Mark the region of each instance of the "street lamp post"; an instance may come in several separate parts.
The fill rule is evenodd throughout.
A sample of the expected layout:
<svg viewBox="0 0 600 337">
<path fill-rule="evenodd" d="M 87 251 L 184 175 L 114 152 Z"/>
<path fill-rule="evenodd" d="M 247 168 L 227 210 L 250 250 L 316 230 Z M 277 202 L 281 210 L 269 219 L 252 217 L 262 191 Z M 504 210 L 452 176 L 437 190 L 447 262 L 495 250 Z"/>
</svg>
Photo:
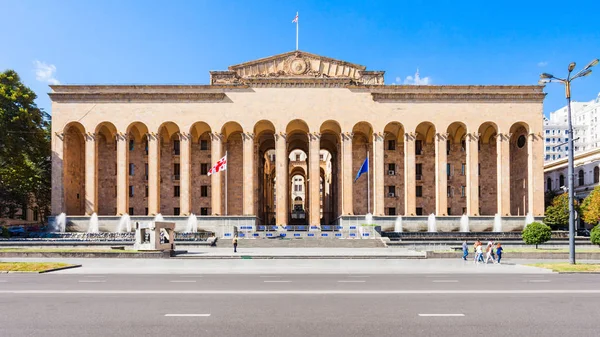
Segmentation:
<svg viewBox="0 0 600 337">
<path fill-rule="evenodd" d="M 576 264 L 575 251 L 575 221 L 574 198 L 574 139 L 571 112 L 571 82 L 575 79 L 581 77 L 588 76 L 592 71 L 590 68 L 598 64 L 599 60 L 595 59 L 580 71 L 571 77 L 571 75 L 576 65 L 575 62 L 570 63 L 568 69 L 568 75 L 566 79 L 559 78 L 547 73 L 540 74 L 540 84 L 552 82 L 561 83 L 565 85 L 565 91 L 567 102 L 568 124 L 568 180 L 569 217 L 569 260 L 570 264 Z"/>
</svg>

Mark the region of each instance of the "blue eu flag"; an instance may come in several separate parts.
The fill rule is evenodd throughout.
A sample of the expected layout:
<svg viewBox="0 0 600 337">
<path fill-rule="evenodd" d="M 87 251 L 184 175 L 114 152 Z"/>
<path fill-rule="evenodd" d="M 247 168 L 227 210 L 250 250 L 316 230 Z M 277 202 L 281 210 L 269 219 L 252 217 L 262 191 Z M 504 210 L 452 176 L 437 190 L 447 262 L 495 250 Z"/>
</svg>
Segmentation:
<svg viewBox="0 0 600 337">
<path fill-rule="evenodd" d="M 360 168 L 358 172 L 354 181 L 355 183 L 363 173 L 367 173 L 369 169 L 368 157 L 367 157 Z"/>
</svg>

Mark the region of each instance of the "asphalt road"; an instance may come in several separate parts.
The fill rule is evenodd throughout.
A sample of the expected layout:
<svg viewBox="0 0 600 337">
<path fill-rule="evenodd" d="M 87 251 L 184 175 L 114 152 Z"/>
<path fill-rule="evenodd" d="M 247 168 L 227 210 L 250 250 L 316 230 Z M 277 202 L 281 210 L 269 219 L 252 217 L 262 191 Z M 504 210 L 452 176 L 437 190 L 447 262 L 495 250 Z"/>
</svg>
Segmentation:
<svg viewBox="0 0 600 337">
<path fill-rule="evenodd" d="M 598 336 L 597 318 L 600 314 L 600 275 L 523 274 L 519 275 L 363 275 L 356 274 L 323 275 L 30 275 L 0 274 L 0 336 L 287 336 L 456 336 L 471 335 L 500 336 Z"/>
</svg>

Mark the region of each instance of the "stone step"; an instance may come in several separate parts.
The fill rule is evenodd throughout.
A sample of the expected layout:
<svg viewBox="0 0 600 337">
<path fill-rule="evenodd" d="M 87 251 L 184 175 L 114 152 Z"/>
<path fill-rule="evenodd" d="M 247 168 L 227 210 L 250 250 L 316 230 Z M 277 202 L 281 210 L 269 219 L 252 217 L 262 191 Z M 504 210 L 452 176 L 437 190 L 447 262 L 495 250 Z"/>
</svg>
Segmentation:
<svg viewBox="0 0 600 337">
<path fill-rule="evenodd" d="M 376 248 L 387 247 L 380 238 L 374 239 L 278 239 L 267 239 L 263 238 L 261 239 L 238 239 L 238 247 L 266 248 L 273 247 L 298 248 Z M 216 246 L 223 247 L 231 247 L 233 242 L 229 239 L 219 239 Z"/>
</svg>

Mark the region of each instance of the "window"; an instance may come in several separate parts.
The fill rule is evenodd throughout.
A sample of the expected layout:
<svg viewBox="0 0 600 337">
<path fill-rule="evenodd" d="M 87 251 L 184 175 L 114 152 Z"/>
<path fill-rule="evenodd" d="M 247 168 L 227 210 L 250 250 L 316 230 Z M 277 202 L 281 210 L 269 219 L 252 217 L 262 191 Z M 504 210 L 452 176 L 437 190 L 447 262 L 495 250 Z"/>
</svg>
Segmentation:
<svg viewBox="0 0 600 337">
<path fill-rule="evenodd" d="M 128 212 L 129 211 L 128 215 L 134 215 L 134 209 L 133 207 L 129 207 L 129 208 Z"/>
<path fill-rule="evenodd" d="M 203 175 L 207 175 L 208 171 L 208 164 L 206 163 L 202 163 L 200 167 L 200 174 Z"/>
<path fill-rule="evenodd" d="M 561 174 L 559 178 L 559 184 L 560 186 L 558 187 L 563 188 L 561 187 L 565 186 L 565 179 L 564 175 Z"/>
<path fill-rule="evenodd" d="M 391 151 L 395 150 L 396 146 L 396 141 L 394 140 L 388 140 L 388 148 L 386 149 L 391 150 L 393 150 Z"/>
<path fill-rule="evenodd" d="M 208 215 L 208 208 L 206 207 L 202 207 L 201 210 L 200 215 Z"/>
<path fill-rule="evenodd" d="M 129 151 L 134 151 L 135 144 L 133 139 L 130 139 L 129 142 Z"/>
<path fill-rule="evenodd" d="M 145 155 L 148 155 L 149 151 L 148 144 L 148 140 L 146 139 L 144 139 L 144 147 Z"/>
<path fill-rule="evenodd" d="M 322 154 L 320 154 L 320 161 L 324 161 L 324 155 Z"/>
<path fill-rule="evenodd" d="M 174 178 L 175 180 L 179 180 L 180 172 L 180 164 L 178 163 L 174 163 L 173 170 Z"/>
<path fill-rule="evenodd" d="M 461 151 L 464 151 L 462 152 L 466 151 L 466 140 L 462 140 L 461 143 Z"/>
<path fill-rule="evenodd" d="M 207 150 L 209 149 L 208 144 L 208 140 L 200 140 L 200 150 Z"/>
<path fill-rule="evenodd" d="M 421 207 L 417 207 L 416 210 L 416 215 L 421 216 L 419 215 L 423 215 L 423 209 Z"/>
<path fill-rule="evenodd" d="M 422 186 L 418 185 L 420 186 L 416 186 L 416 197 L 422 197 Z"/>
<path fill-rule="evenodd" d="M 461 192 L 461 197 L 465 197 L 466 195 L 466 191 L 465 186 L 461 186 L 460 188 Z"/>
<path fill-rule="evenodd" d="M 388 215 L 394 216 L 395 214 L 396 216 L 396 208 L 392 207 L 391 207 L 389 208 L 388 209 L 388 213 L 387 211 Z"/>
<path fill-rule="evenodd" d="M 466 207 L 463 207 L 462 210 L 462 214 L 466 214 L 467 212 L 467 211 Z"/>
<path fill-rule="evenodd" d="M 449 163 L 447 163 L 446 172 L 448 177 L 452 176 L 451 175 L 451 164 Z"/>
<path fill-rule="evenodd" d="M 478 186 L 478 196 L 481 197 L 481 186 Z"/>
<path fill-rule="evenodd" d="M 449 206 L 447 209 L 447 215 L 452 215 L 451 210 L 451 209 Z"/>
<path fill-rule="evenodd" d="M 446 143 L 446 154 L 449 155 L 450 155 L 451 149 L 451 144 L 450 140 L 447 140 Z"/>
<path fill-rule="evenodd" d="M 134 195 L 134 187 L 133 185 L 129 185 L 129 197 L 133 197 Z"/>
<path fill-rule="evenodd" d="M 596 183 L 600 183 L 600 167 L 596 166 L 593 171 L 593 181 L 596 185 Z"/>
<path fill-rule="evenodd" d="M 583 170 L 579 170 L 578 175 L 578 182 L 579 186 L 580 186 L 584 185 L 585 181 L 584 180 L 584 172 Z"/>
<path fill-rule="evenodd" d="M 388 165 L 388 169 L 389 171 L 393 171 L 395 174 L 396 168 L 395 163 L 389 163 Z"/>
<path fill-rule="evenodd" d="M 393 197 L 395 196 L 395 186 L 388 186 L 388 196 Z"/>
<path fill-rule="evenodd" d="M 482 164 L 478 163 L 478 176 L 481 175 L 481 165 Z"/>
<path fill-rule="evenodd" d="M 550 151 L 550 146 L 546 146 L 546 151 Z"/>
<path fill-rule="evenodd" d="M 147 184 L 145 187 L 145 197 L 147 198 L 149 195 L 149 188 Z"/>
<path fill-rule="evenodd" d="M 296 157 L 295 161 L 300 161 L 301 160 L 300 157 L 301 157 L 300 154 L 296 154 L 296 156 L 294 157 Z"/>
<path fill-rule="evenodd" d="M 149 171 L 148 167 L 148 163 L 146 163 L 144 164 L 145 180 L 148 180 L 148 174 L 149 176 L 148 171 Z"/>
<path fill-rule="evenodd" d="M 173 143 L 173 154 L 176 155 L 180 155 L 180 141 L 178 140 L 174 140 Z"/>
<path fill-rule="evenodd" d="M 175 207 L 173 213 L 175 216 L 179 216 L 180 214 L 180 209 L 179 207 Z"/>
<path fill-rule="evenodd" d="M 33 215 L 33 221 L 38 221 L 39 219 L 39 212 L 36 208 L 36 210 L 34 210 Z"/>
<path fill-rule="evenodd" d="M 550 177 L 548 177 L 547 179 L 546 188 L 547 186 L 547 191 L 552 191 L 552 181 Z"/>
<path fill-rule="evenodd" d="M 546 130 L 545 133 L 548 134 L 550 133 L 550 130 Z"/>
<path fill-rule="evenodd" d="M 467 164 L 463 163 L 461 165 L 461 175 L 464 176 L 466 175 L 466 165 Z"/>
<path fill-rule="evenodd" d="M 519 148 L 523 148 L 525 146 L 526 142 L 526 137 L 523 135 L 522 135 L 518 137 L 517 141 L 517 145 Z"/>
<path fill-rule="evenodd" d="M 208 197 L 208 186 L 206 185 L 202 185 L 201 188 L 201 197 Z"/>
<path fill-rule="evenodd" d="M 452 187 L 448 186 L 447 189 L 447 197 L 450 198 L 452 197 Z"/>
<path fill-rule="evenodd" d="M 417 163 L 415 168 L 416 174 L 416 180 L 421 180 L 422 172 L 422 165 L 421 163 Z"/>
<path fill-rule="evenodd" d="M 129 175 L 132 176 L 134 175 L 134 169 L 135 167 L 133 163 L 129 163 Z"/>
<path fill-rule="evenodd" d="M 422 141 L 420 140 L 416 140 L 415 145 L 415 154 L 417 155 L 421 155 L 423 151 Z"/>
<path fill-rule="evenodd" d="M 174 197 L 180 197 L 180 186 L 176 186 L 178 185 L 174 186 Z"/>
<path fill-rule="evenodd" d="M 145 214 L 148 215 L 149 215 L 147 206 L 145 209 Z"/>
</svg>

